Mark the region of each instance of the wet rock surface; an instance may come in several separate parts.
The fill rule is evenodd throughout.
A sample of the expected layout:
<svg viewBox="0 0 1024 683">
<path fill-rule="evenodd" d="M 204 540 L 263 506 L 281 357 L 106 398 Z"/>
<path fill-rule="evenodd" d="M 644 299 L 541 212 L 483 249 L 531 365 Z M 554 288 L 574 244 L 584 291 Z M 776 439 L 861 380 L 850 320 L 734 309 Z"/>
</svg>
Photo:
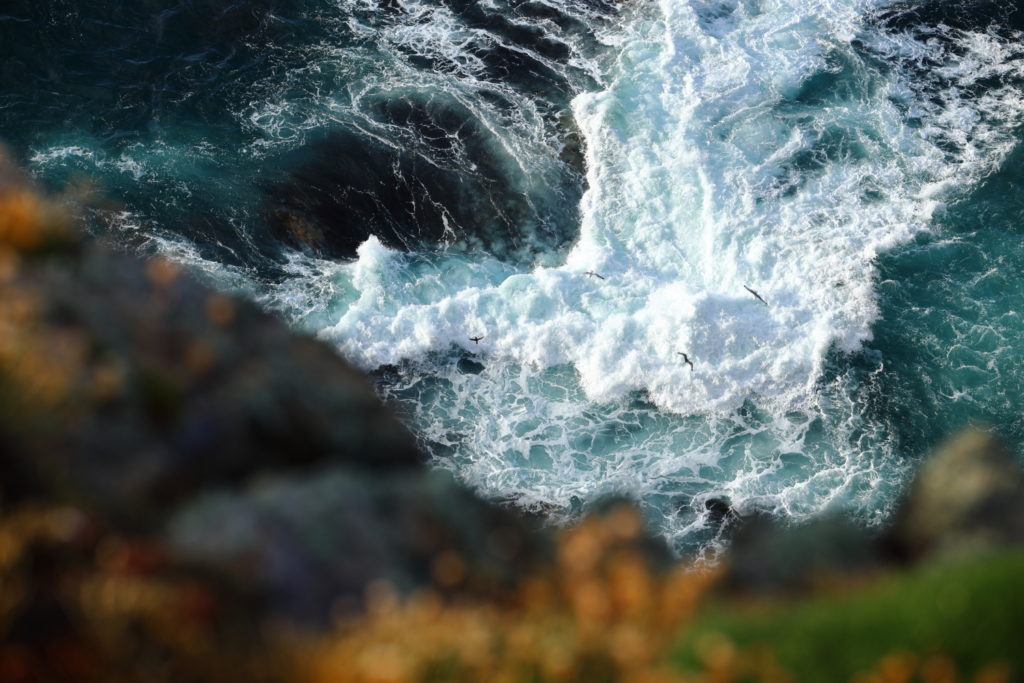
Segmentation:
<svg viewBox="0 0 1024 683">
<path fill-rule="evenodd" d="M 391 249 L 406 251 L 442 248 L 486 252 L 504 260 L 528 262 L 539 254 L 563 248 L 575 235 L 575 229 L 562 234 L 556 226 L 576 224 L 575 215 L 568 209 L 582 190 L 578 183 L 583 168 L 566 169 L 559 194 L 548 196 L 549 188 L 532 187 L 533 180 L 521 172 L 482 122 L 458 102 L 437 95 L 426 101 L 381 102 L 374 115 L 393 129 L 412 131 L 403 148 L 356 132 L 338 132 L 310 144 L 290 156 L 288 179 L 264 186 L 264 213 L 272 234 L 287 244 L 323 258 L 354 259 L 357 248 L 373 234 Z"/>
</svg>

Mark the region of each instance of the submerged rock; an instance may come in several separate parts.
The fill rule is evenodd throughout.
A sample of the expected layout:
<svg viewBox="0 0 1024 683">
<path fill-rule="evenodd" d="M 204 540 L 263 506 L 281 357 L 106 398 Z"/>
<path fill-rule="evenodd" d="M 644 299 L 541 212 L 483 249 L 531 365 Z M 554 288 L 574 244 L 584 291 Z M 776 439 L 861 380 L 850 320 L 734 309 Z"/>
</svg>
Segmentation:
<svg viewBox="0 0 1024 683">
<path fill-rule="evenodd" d="M 485 369 L 484 364 L 478 362 L 468 358 L 461 358 L 457 364 L 458 371 L 463 374 L 481 374 Z"/>
<path fill-rule="evenodd" d="M 728 500 L 720 498 L 710 498 L 705 501 L 704 506 L 707 513 L 707 518 L 709 523 L 714 526 L 721 526 L 737 518 L 736 514 Z"/>
<path fill-rule="evenodd" d="M 529 262 L 540 254 L 559 250 L 576 236 L 576 201 L 582 192 L 581 173 L 558 161 L 542 172 L 555 180 L 544 184 L 525 172 L 480 118 L 462 103 L 435 92 L 426 100 L 410 95 L 399 100 L 383 100 L 371 107 L 374 120 L 402 139 L 386 143 L 361 131 L 338 131 L 293 153 L 287 163 L 292 168 L 287 179 L 264 186 L 264 214 L 273 234 L 286 243 L 325 258 L 354 258 L 358 247 L 373 234 L 388 248 L 400 250 L 427 250 L 440 247 L 488 253 L 505 260 Z"/>
</svg>

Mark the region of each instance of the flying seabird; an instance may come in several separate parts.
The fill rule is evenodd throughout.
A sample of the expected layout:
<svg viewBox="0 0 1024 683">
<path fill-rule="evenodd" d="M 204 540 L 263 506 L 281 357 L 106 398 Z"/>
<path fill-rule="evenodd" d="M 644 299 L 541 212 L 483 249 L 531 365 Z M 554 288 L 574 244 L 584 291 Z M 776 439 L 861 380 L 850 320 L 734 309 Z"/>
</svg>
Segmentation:
<svg viewBox="0 0 1024 683">
<path fill-rule="evenodd" d="M 764 304 L 768 305 L 767 303 L 756 291 L 745 285 L 744 284 L 744 288 L 755 297 Z"/>
<path fill-rule="evenodd" d="M 596 277 L 602 280 L 605 280 L 605 278 L 599 274 L 593 271 L 588 271 L 584 273 L 584 274 L 590 277 Z"/>
<path fill-rule="evenodd" d="M 681 352 L 677 352 L 677 354 L 682 356 L 685 363 L 689 365 L 692 373 L 694 369 L 693 363 L 691 362 L 686 353 Z"/>
<path fill-rule="evenodd" d="M 474 341 L 474 343 L 478 344 L 480 340 L 481 340 L 485 337 L 483 336 L 478 336 L 474 337 L 469 337 L 469 340 Z"/>
</svg>

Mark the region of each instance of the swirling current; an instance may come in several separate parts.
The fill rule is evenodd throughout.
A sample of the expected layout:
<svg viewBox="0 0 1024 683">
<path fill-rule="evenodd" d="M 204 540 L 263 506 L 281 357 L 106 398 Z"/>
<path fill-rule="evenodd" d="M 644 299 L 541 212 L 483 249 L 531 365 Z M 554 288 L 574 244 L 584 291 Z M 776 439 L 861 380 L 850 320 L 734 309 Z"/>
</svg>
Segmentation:
<svg viewBox="0 0 1024 683">
<path fill-rule="evenodd" d="M 87 220 L 97 238 L 183 262 L 218 287 L 243 293 L 329 343 L 374 376 L 381 394 L 413 428 L 437 467 L 446 468 L 484 494 L 567 520 L 602 495 L 625 494 L 637 500 L 678 553 L 716 549 L 719 534 L 707 501 L 799 519 L 828 510 L 845 510 L 869 525 L 885 519 L 919 458 L 942 437 L 969 421 L 987 421 L 1014 441 L 1023 438 L 1024 354 L 1024 174 L 1024 10 L 993 0 L 159 0 L 11 0 L 0 5 L 0 137 L 41 182 L 55 188 L 88 186 Z"/>
</svg>

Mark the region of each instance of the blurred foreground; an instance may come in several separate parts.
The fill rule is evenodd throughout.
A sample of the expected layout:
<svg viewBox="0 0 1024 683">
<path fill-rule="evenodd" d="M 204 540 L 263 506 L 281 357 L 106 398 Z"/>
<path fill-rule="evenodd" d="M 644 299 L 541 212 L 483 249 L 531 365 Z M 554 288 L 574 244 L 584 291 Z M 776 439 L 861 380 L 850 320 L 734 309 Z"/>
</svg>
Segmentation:
<svg viewBox="0 0 1024 683">
<path fill-rule="evenodd" d="M 609 501 L 574 527 L 557 532 L 522 514 L 481 500 L 448 476 L 425 467 L 408 434 L 379 404 L 368 383 L 324 345 L 298 335 L 250 304 L 208 290 L 165 261 L 142 262 L 77 235 L 69 202 L 40 197 L 14 169 L 0 168 L 0 682 L 439 681 L 1024 681 L 1024 549 L 1024 472 L 988 432 L 972 431 L 955 438 L 925 465 L 889 529 L 871 535 L 838 519 L 782 530 L 769 520 L 737 518 L 723 501 L 715 516 L 734 540 L 730 556 L 716 567 L 675 564 L 629 503 Z"/>
</svg>

